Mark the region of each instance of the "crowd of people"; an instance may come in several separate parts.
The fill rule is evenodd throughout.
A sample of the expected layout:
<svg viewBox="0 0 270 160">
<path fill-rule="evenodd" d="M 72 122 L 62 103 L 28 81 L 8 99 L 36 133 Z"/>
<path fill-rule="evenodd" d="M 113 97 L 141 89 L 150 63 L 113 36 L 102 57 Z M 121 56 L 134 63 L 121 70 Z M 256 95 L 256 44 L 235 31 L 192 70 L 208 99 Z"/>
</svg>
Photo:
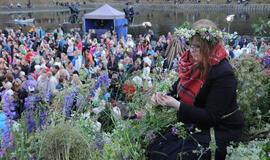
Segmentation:
<svg viewBox="0 0 270 160">
<path fill-rule="evenodd" d="M 269 75 L 270 75 L 270 43 L 264 40 L 264 38 L 260 38 L 259 40 L 255 37 L 250 41 L 248 41 L 246 37 L 242 37 L 239 35 L 237 39 L 234 41 L 234 45 L 232 46 L 226 46 L 226 49 L 231 59 L 238 58 L 243 55 L 246 55 L 255 54 L 256 59 L 260 61 L 261 62 L 265 72 Z"/>
<path fill-rule="evenodd" d="M 2 98 L 1 102 L 5 104 L 5 98 L 3 98 L 6 94 L 12 95 L 17 115 L 13 119 L 19 118 L 24 109 L 24 99 L 36 89 L 29 87 L 25 87 L 25 81 L 32 76 L 36 79 L 39 91 L 43 93 L 54 93 L 65 88 L 68 84 L 79 85 L 86 83 L 87 79 L 95 80 L 99 76 L 102 71 L 109 71 L 109 76 L 116 81 L 123 81 L 127 75 L 137 71 L 141 72 L 143 80 L 151 81 L 150 75 L 151 68 L 155 68 L 156 60 L 159 55 L 164 53 L 171 37 L 160 36 L 160 37 L 155 47 L 152 46 L 151 39 L 152 35 L 139 35 L 138 40 L 134 41 L 132 36 L 129 34 L 126 40 L 123 36 L 118 39 L 117 34 L 113 31 L 109 31 L 104 34 L 98 40 L 94 29 L 85 34 L 79 29 L 72 29 L 70 33 L 64 33 L 60 26 L 52 33 L 45 33 L 41 28 L 37 28 L 28 33 L 23 33 L 22 29 L 14 30 L 7 28 L 0 30 L 0 85 L 2 93 Z M 81 72 L 85 72 L 87 76 L 82 79 L 80 75 Z"/>
</svg>

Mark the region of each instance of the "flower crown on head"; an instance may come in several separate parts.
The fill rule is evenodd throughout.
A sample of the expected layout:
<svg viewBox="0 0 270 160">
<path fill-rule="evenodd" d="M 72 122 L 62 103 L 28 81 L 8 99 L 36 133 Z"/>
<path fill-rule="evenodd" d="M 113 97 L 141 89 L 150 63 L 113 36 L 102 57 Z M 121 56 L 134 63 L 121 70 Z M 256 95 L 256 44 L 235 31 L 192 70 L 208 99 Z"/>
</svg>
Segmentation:
<svg viewBox="0 0 270 160">
<path fill-rule="evenodd" d="M 237 36 L 237 35 L 236 31 L 234 34 L 230 34 L 227 32 L 224 31 L 226 30 L 225 27 L 222 31 L 213 29 L 211 27 L 203 28 L 195 29 L 197 30 L 191 29 L 191 26 L 189 22 L 185 22 L 184 24 L 177 29 L 176 30 L 174 33 L 178 38 L 178 39 L 182 41 L 183 44 L 186 44 L 186 42 L 191 42 L 191 38 L 195 35 L 198 35 L 202 38 L 200 39 L 204 39 L 214 44 L 218 42 L 218 40 L 231 41 Z"/>
</svg>

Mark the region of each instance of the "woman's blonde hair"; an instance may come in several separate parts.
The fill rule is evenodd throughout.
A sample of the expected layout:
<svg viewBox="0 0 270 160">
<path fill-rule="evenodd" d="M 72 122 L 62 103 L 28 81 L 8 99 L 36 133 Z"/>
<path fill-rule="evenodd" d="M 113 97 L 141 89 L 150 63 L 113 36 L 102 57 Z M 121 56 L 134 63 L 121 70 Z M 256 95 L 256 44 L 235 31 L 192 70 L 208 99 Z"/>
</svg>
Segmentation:
<svg viewBox="0 0 270 160">
<path fill-rule="evenodd" d="M 200 74 L 201 79 L 206 79 L 207 75 L 211 68 L 210 64 L 208 62 L 209 57 L 212 53 L 219 41 L 215 43 L 213 43 L 205 39 L 203 39 L 199 36 L 201 35 L 197 35 L 193 36 L 192 40 L 195 40 L 199 42 L 200 44 L 199 62 L 200 67 L 201 71 L 201 76 Z M 218 30 L 218 28 L 215 23 L 207 19 L 202 19 L 197 21 L 190 27 L 195 30 L 197 30 L 198 29 L 211 27 L 213 29 Z"/>
<path fill-rule="evenodd" d="M 78 75 L 76 74 L 73 75 L 72 84 L 78 85 L 82 85 L 82 82 L 80 80 Z"/>
</svg>

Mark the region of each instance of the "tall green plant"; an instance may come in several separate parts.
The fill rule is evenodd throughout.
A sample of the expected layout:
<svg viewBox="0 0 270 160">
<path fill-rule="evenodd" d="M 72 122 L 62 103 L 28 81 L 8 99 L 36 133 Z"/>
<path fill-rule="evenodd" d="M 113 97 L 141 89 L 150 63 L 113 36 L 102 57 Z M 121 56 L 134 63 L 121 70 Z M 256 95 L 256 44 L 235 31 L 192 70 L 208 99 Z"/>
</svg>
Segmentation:
<svg viewBox="0 0 270 160">
<path fill-rule="evenodd" d="M 240 108 L 244 116 L 248 131 L 249 134 L 255 134 L 260 131 L 265 130 L 266 124 L 269 123 L 269 117 L 270 89 L 270 77 L 266 75 L 266 74 L 258 61 L 255 60 L 255 57 L 251 56 L 246 56 L 238 58 L 232 61 L 232 64 L 236 72 L 238 80 L 237 101 Z"/>
<path fill-rule="evenodd" d="M 90 147 L 90 145 L 86 139 L 84 135 L 77 126 L 72 124 L 69 122 L 61 122 L 58 124 L 49 126 L 48 129 L 40 133 L 40 139 L 38 144 L 37 159 L 41 159 L 60 160 L 83 160 L 88 159 Z"/>
<path fill-rule="evenodd" d="M 259 24 L 252 24 L 251 26 L 254 30 L 254 34 L 261 36 L 262 36 L 270 31 L 270 20 L 268 21 L 264 21 L 260 16 L 259 20 Z"/>
</svg>

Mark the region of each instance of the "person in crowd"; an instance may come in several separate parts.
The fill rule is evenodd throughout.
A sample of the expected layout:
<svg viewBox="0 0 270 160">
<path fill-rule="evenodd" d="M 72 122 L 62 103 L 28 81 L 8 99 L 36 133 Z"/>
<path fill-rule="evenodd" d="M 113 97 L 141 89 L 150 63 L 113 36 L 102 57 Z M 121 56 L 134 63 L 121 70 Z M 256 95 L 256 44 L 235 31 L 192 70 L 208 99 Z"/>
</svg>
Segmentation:
<svg viewBox="0 0 270 160">
<path fill-rule="evenodd" d="M 233 51 L 233 47 L 230 46 L 229 49 L 229 56 L 231 59 L 235 58 L 235 55 Z"/>
<path fill-rule="evenodd" d="M 41 93 L 47 93 L 48 89 L 48 79 L 47 74 L 45 70 L 44 69 L 39 77 L 38 76 L 37 83 L 37 87 Z"/>
<path fill-rule="evenodd" d="M 79 54 L 79 51 L 78 50 L 74 52 L 74 59 L 73 57 L 72 62 L 74 69 L 75 70 L 79 72 L 79 71 L 82 66 L 82 60 Z"/>
<path fill-rule="evenodd" d="M 74 46 L 72 42 L 66 42 L 68 43 L 67 52 L 68 58 L 71 62 L 74 57 Z"/>
<path fill-rule="evenodd" d="M 239 35 L 237 39 L 235 40 L 234 47 L 236 48 L 238 44 L 241 50 L 242 46 L 243 48 L 244 42 L 245 41 L 243 41 L 241 36 Z"/>
<path fill-rule="evenodd" d="M 237 45 L 233 53 L 234 53 L 234 57 L 237 58 L 239 58 L 241 56 L 242 52 L 240 46 L 241 45 Z"/>
<path fill-rule="evenodd" d="M 259 51 L 257 57 L 262 57 L 267 54 L 267 43 L 263 41 L 264 42 L 260 42 L 262 43 L 259 49 Z"/>
<path fill-rule="evenodd" d="M 45 93 L 54 93 L 55 90 L 58 83 L 58 81 L 53 75 L 51 71 L 48 71 L 47 74 L 48 83 L 47 81 L 48 87 L 47 85 L 48 89 L 47 87 L 47 92 Z"/>
<path fill-rule="evenodd" d="M 259 45 L 257 47 L 258 49 L 261 48 L 262 44 L 265 42 L 263 36 L 261 39 L 260 37 L 260 41 L 256 44 Z"/>
<path fill-rule="evenodd" d="M 77 86 L 81 86 L 82 84 L 81 80 L 79 78 L 78 74 L 73 74 L 71 84 Z"/>
<path fill-rule="evenodd" d="M 232 142 L 236 142 L 240 141 L 244 124 L 240 110 L 238 108 L 236 99 L 237 81 L 233 70 L 228 60 L 228 55 L 220 39 L 216 39 L 215 43 L 202 38 L 199 34 L 195 34 L 192 38 L 191 49 L 186 51 L 182 56 L 180 62 L 179 80 L 173 86 L 173 90 L 168 95 L 158 94 L 153 94 L 151 101 L 155 104 L 168 107 L 177 110 L 177 115 L 178 121 L 190 125 L 190 131 L 193 132 L 195 127 L 200 129 L 201 132 L 191 134 L 192 137 L 188 137 L 184 139 L 178 137 L 174 133 L 170 132 L 161 137 L 156 139 L 153 144 L 149 147 L 149 159 L 170 160 L 174 160 L 179 159 L 180 153 L 183 160 L 198 159 L 200 155 L 193 152 L 201 145 L 202 154 L 200 158 L 205 159 L 210 159 L 211 155 L 216 159 L 223 160 L 226 155 L 226 147 Z M 203 19 L 196 22 L 192 25 L 192 29 L 196 30 L 210 27 L 217 30 L 217 27 L 211 20 Z M 211 141 L 218 148 L 205 151 L 209 146 Z"/>
<path fill-rule="evenodd" d="M 1 102 L 4 106 L 7 102 L 8 103 L 8 101 L 6 101 L 6 99 L 12 97 L 14 93 L 14 91 L 12 89 L 13 86 L 11 82 L 8 81 L 3 83 L 4 91 L 2 91 L 1 100 Z"/>
</svg>

